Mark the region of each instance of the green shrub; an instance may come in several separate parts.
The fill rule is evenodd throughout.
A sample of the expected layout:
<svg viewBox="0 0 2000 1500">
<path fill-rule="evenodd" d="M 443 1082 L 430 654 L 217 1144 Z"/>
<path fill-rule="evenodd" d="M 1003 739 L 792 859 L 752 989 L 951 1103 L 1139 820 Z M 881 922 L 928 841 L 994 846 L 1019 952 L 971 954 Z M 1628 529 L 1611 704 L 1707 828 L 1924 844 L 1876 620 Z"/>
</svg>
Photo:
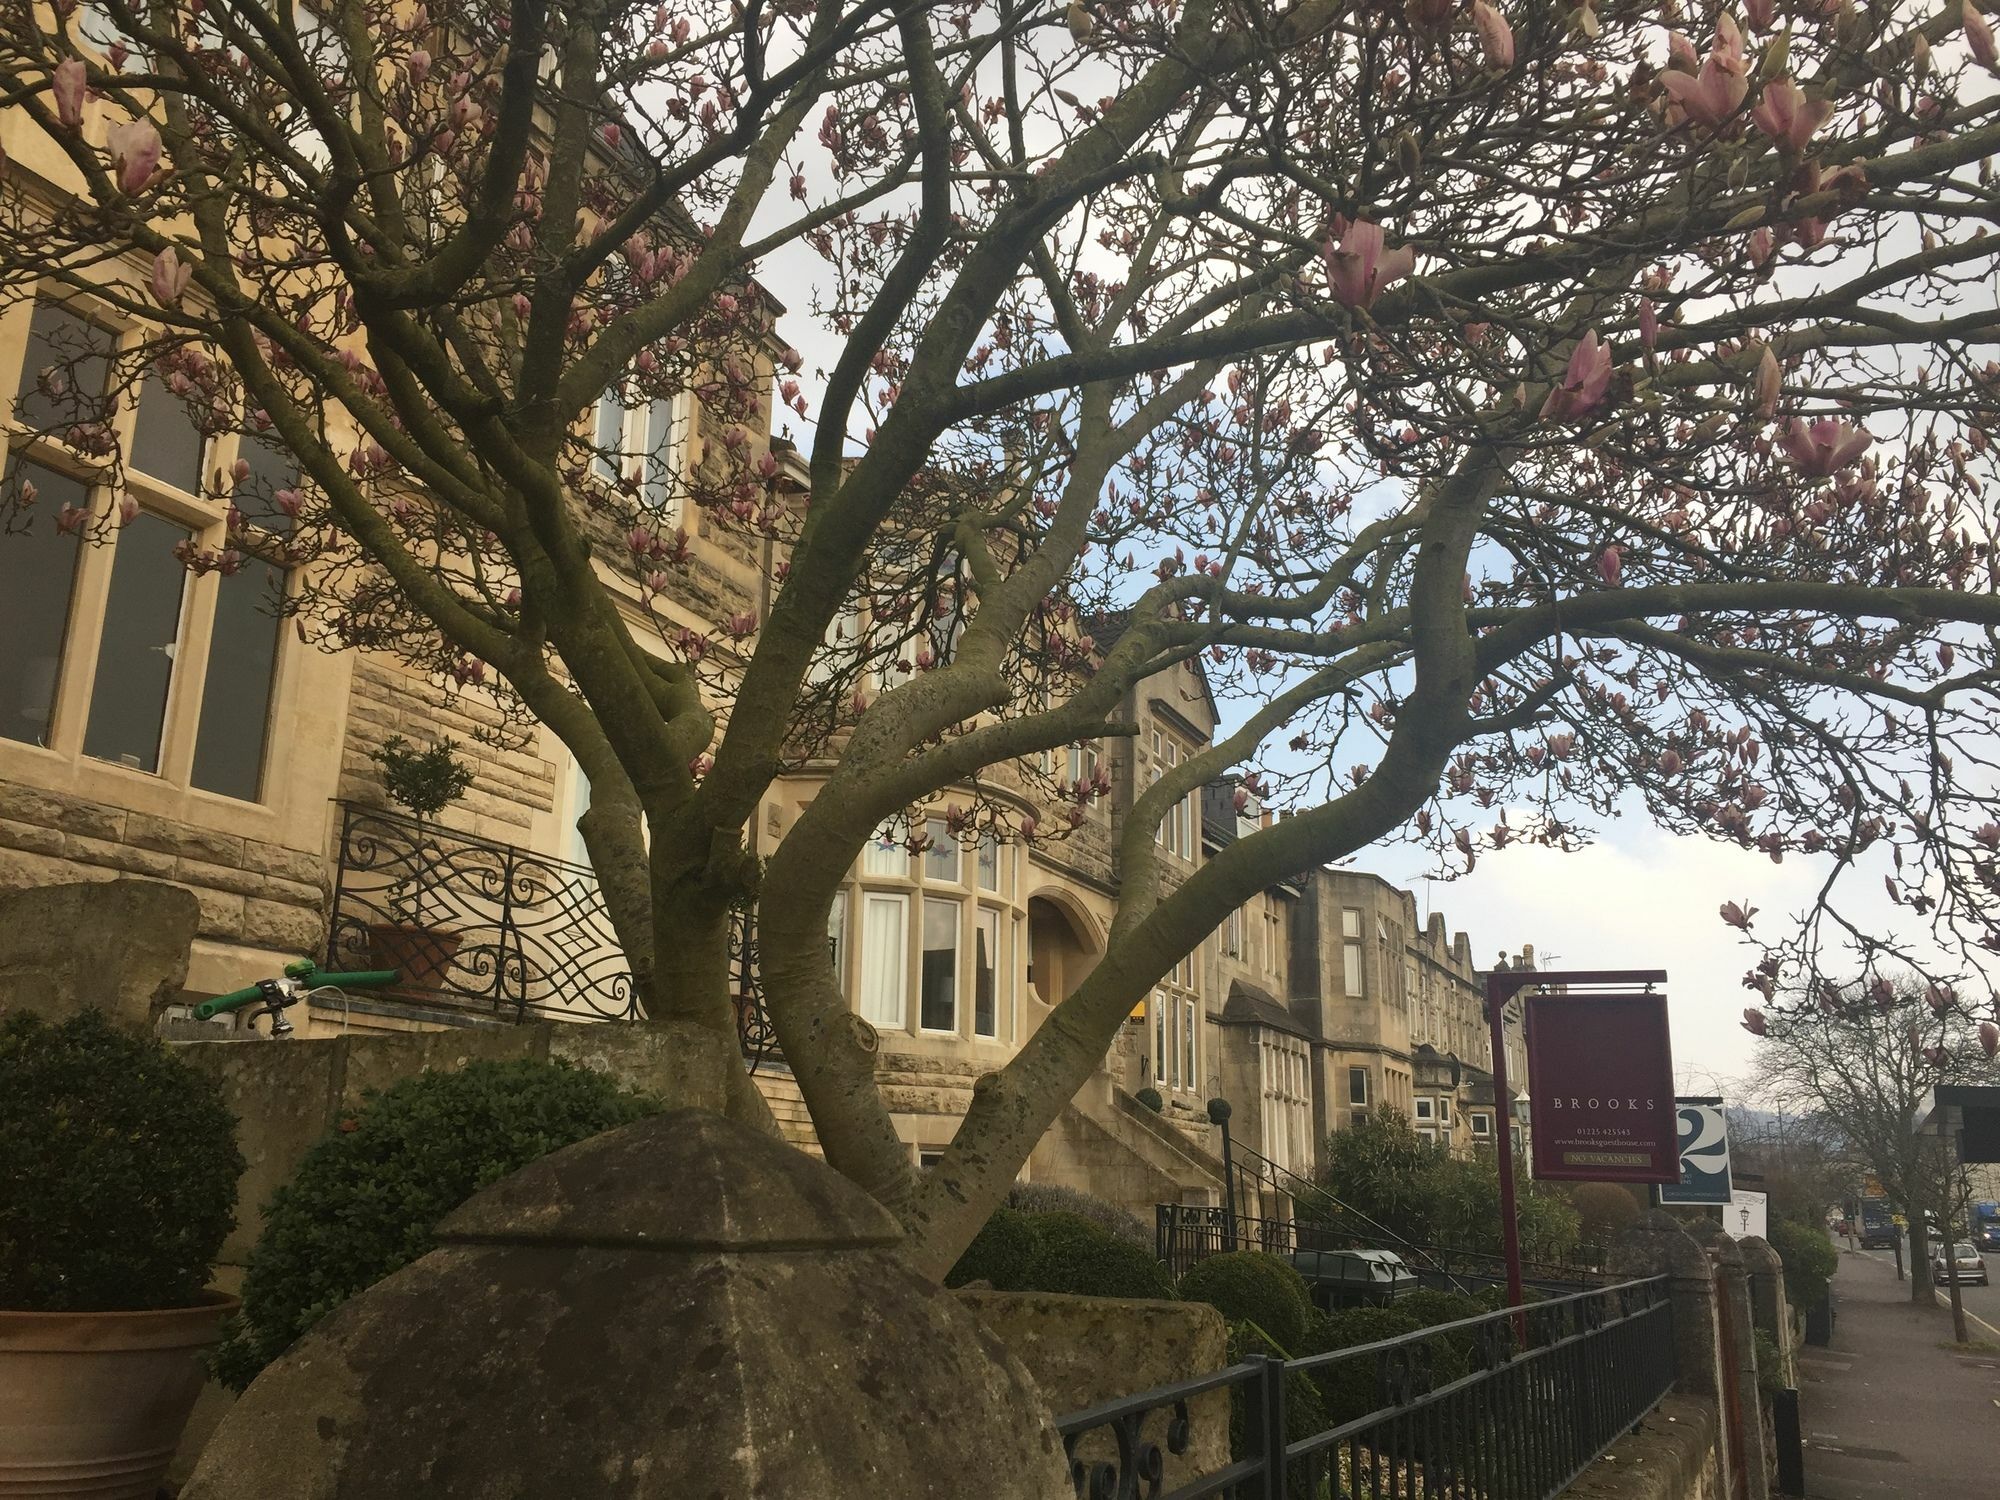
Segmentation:
<svg viewBox="0 0 2000 1500">
<path fill-rule="evenodd" d="M 235 1120 L 214 1080 L 183 1063 L 156 1039 L 120 1028 L 94 1009 L 56 1025 L 24 1012 L 0 1026 L 0 1308 L 21 1311 L 103 1311 L 176 1308 L 198 1304 L 220 1246 L 233 1227 L 237 1182 L 245 1164 L 235 1140 Z"/>
<path fill-rule="evenodd" d="M 1318 1322 L 1305 1339 L 1306 1351 L 1315 1354 L 1372 1343 L 1417 1332 L 1424 1326 L 1415 1318 L 1395 1307 L 1361 1307 L 1339 1310 Z M 1387 1403 L 1380 1385 L 1377 1359 L 1364 1357 L 1335 1363 L 1313 1373 L 1330 1426 L 1337 1425 L 1363 1417 Z M 1449 1371 L 1431 1368 L 1432 1385 L 1464 1373 L 1463 1360 L 1440 1339 L 1424 1346 L 1433 1362 L 1442 1355 Z"/>
<path fill-rule="evenodd" d="M 307 1152 L 292 1180 L 274 1193 L 245 1277 L 242 1312 L 230 1324 L 211 1364 L 217 1378 L 239 1390 L 319 1320 L 349 1297 L 431 1250 L 438 1221 L 480 1189 L 550 1152 L 657 1111 L 657 1101 L 623 1090 L 602 1074 L 555 1062 L 473 1062 L 457 1072 L 425 1072 L 376 1095 Z"/>
<path fill-rule="evenodd" d="M 1007 1207 L 1029 1213 L 1065 1212 L 1077 1214 L 1107 1229 L 1119 1238 L 1152 1252 L 1156 1238 L 1154 1231 L 1129 1211 L 1109 1201 L 1075 1189 L 1053 1184 L 1015 1184 L 1004 1201 Z"/>
<path fill-rule="evenodd" d="M 1395 1301 L 1394 1310 L 1415 1319 L 1422 1327 L 1433 1327 L 1479 1317 L 1488 1310 L 1472 1297 L 1460 1292 L 1426 1288 L 1421 1288 Z M 1450 1335 L 1451 1345 L 1462 1353 L 1469 1353 L 1479 1340 L 1480 1332 L 1475 1328 Z"/>
<path fill-rule="evenodd" d="M 1818 1305 L 1826 1296 L 1839 1263 L 1839 1252 L 1822 1226 L 1780 1218 L 1770 1226 L 1769 1242 L 1782 1261 L 1788 1301 L 1792 1307 L 1803 1310 Z"/>
<path fill-rule="evenodd" d="M 1032 1215 L 1007 1206 L 996 1210 L 944 1279 L 947 1287 L 959 1287 L 982 1281 L 995 1290 L 1014 1291 L 1023 1289 L 1035 1252 L 1036 1241 Z"/>
<path fill-rule="evenodd" d="M 1205 1302 L 1219 1309 L 1228 1322 L 1251 1322 L 1284 1350 L 1299 1348 L 1314 1316 L 1307 1285 L 1297 1270 L 1281 1257 L 1257 1251 L 1232 1251 L 1209 1256 L 1187 1271 L 1177 1289 L 1184 1300 Z"/>
<path fill-rule="evenodd" d="M 1072 1212 L 1048 1212 L 1029 1216 L 1034 1245 L 1021 1289 L 1104 1297 L 1170 1299 L 1176 1295 L 1170 1278 L 1151 1252 L 1123 1240 L 1100 1225 Z"/>
<path fill-rule="evenodd" d="M 1787 1388 L 1782 1353 L 1773 1335 L 1764 1329 L 1753 1329 L 1753 1352 L 1759 1391 L 1767 1397 Z"/>
<path fill-rule="evenodd" d="M 1331 1425 L 1315 1381 L 1300 1371 L 1285 1376 L 1286 1443 L 1294 1443 L 1324 1431 Z M 1240 1363 L 1255 1353 L 1280 1358 L 1287 1354 L 1250 1322 L 1237 1322 L 1230 1324 L 1226 1358 L 1230 1364 Z M 1231 1388 L 1230 1447 L 1232 1462 L 1248 1458 L 1254 1450 L 1248 1426 L 1251 1388 L 1240 1384 Z M 1287 1473 L 1287 1500 L 1320 1500 L 1310 1477 L 1301 1470 Z"/>
<path fill-rule="evenodd" d="M 1158 1090 L 1149 1086 L 1140 1088 L 1134 1096 L 1138 1103 L 1157 1113 L 1164 1111 L 1164 1098 Z"/>
</svg>

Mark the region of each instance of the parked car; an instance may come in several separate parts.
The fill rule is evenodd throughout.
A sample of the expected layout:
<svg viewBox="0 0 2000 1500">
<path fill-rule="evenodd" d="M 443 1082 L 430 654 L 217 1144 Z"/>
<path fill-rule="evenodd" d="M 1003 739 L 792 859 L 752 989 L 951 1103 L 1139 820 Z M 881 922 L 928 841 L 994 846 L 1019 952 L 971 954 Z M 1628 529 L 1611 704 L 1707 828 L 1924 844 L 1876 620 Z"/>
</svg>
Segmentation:
<svg viewBox="0 0 2000 1500">
<path fill-rule="evenodd" d="M 1984 1286 L 1989 1284 L 1988 1273 L 1980 1250 L 1969 1242 L 1951 1245 L 1949 1262 L 1942 1250 L 1932 1258 L 1933 1279 L 1941 1283 L 1949 1282 L 1972 1283 Z"/>
</svg>

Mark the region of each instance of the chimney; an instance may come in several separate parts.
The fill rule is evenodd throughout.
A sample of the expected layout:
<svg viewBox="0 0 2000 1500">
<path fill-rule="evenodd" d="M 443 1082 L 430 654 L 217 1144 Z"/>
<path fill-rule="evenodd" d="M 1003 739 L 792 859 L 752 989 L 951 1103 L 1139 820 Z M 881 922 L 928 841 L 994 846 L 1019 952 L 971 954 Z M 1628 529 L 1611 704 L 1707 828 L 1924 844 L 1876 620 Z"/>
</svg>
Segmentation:
<svg viewBox="0 0 2000 1500">
<path fill-rule="evenodd" d="M 1530 970 L 1536 969 L 1534 945 L 1524 943 L 1521 949 L 1521 953 L 1516 965 L 1517 969 Z"/>
<path fill-rule="evenodd" d="M 1269 828 L 1272 824 L 1272 814 L 1269 808 L 1264 808 L 1260 810 L 1261 824 L 1262 828 Z"/>
</svg>

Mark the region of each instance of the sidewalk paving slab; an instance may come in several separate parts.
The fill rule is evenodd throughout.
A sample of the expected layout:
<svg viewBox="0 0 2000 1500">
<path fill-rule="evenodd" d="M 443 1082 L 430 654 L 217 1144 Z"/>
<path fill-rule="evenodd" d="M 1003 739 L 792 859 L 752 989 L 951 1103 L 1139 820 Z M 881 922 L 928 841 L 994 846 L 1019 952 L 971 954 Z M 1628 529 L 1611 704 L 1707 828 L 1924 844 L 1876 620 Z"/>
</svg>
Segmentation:
<svg viewBox="0 0 2000 1500">
<path fill-rule="evenodd" d="M 1838 1313 L 1831 1347 L 1802 1349 L 1799 1374 L 1808 1496 L 1820 1500 L 1977 1500 L 1993 1492 L 2000 1463 L 2000 1354 L 1961 1354 L 1949 1347 L 1952 1330 L 1949 1312 L 1940 1307 L 1913 1305 L 1888 1258 L 1844 1249 L 1834 1285 Z"/>
</svg>

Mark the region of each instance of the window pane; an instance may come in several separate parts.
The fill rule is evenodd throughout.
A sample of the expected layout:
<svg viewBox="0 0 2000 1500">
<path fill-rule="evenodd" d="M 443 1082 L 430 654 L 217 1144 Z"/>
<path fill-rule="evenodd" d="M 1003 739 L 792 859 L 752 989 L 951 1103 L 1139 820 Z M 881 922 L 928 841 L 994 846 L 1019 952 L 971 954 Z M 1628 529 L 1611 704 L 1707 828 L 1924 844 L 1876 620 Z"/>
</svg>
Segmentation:
<svg viewBox="0 0 2000 1500">
<path fill-rule="evenodd" d="M 975 965 L 975 1035 L 995 1038 L 998 1034 L 998 977 L 1000 918 L 998 912 L 983 908 L 977 915 Z"/>
<path fill-rule="evenodd" d="M 1182 1012 L 1182 1077 L 1186 1088 L 1192 1090 L 1198 1088 L 1198 1075 L 1196 1065 L 1196 1009 L 1193 1000 L 1183 999 L 1177 1002 Z"/>
<path fill-rule="evenodd" d="M 1365 1068 L 1351 1068 L 1349 1070 L 1349 1095 L 1351 1104 L 1365 1106 L 1368 1101 L 1368 1074 Z"/>
<path fill-rule="evenodd" d="M 983 836 L 978 847 L 978 885 L 982 890 L 998 891 L 1000 887 L 1001 848 L 996 839 L 990 834 Z"/>
<path fill-rule="evenodd" d="M 868 875 L 907 877 L 909 873 L 909 855 L 891 825 L 886 824 L 877 830 L 875 836 L 864 849 L 862 863 L 863 872 Z"/>
<path fill-rule="evenodd" d="M 665 511 L 672 505 L 673 495 L 672 401 L 668 398 L 652 401 L 646 412 L 644 502 L 654 511 Z"/>
<path fill-rule="evenodd" d="M 191 419 L 185 403 L 170 391 L 156 371 L 148 368 L 141 383 L 134 429 L 126 455 L 128 468 L 191 493 L 200 492 L 205 438 Z"/>
<path fill-rule="evenodd" d="M 1363 993 L 1361 945 L 1357 942 L 1343 943 L 1343 985 L 1345 993 L 1350 996 L 1359 996 Z"/>
<path fill-rule="evenodd" d="M 956 1002 L 956 963 L 958 954 L 959 904 L 953 901 L 926 899 L 923 904 L 923 946 L 921 980 L 920 1026 L 928 1030 L 953 1031 L 957 1029 Z"/>
<path fill-rule="evenodd" d="M 925 831 L 929 844 L 924 853 L 924 875 L 927 880 L 954 882 L 959 881 L 960 849 L 945 820 L 932 818 L 926 821 Z"/>
<path fill-rule="evenodd" d="M 82 509 L 89 500 L 83 483 L 32 463 L 17 462 L 0 492 L 0 507 L 10 511 L 0 542 L 0 737 L 32 744 L 48 744 L 80 541 L 57 530 L 53 519 L 65 504 Z M 23 483 L 33 483 L 36 493 L 31 506 L 14 509 Z"/>
<path fill-rule="evenodd" d="M 272 497 L 280 490 L 295 490 L 301 481 L 298 462 L 274 432 L 258 433 L 246 432 L 240 435 L 237 457 L 250 464 L 250 476 L 235 490 L 235 502 L 246 515 L 269 531 L 288 536 L 296 520 L 277 506 Z"/>
<path fill-rule="evenodd" d="M 189 533 L 158 517 L 143 512 L 119 533 L 114 551 L 109 599 L 104 620 L 84 746 L 85 754 L 148 772 L 157 772 L 166 708 L 174 669 L 187 574 L 174 549 Z"/>
<path fill-rule="evenodd" d="M 617 458 L 622 446 L 626 413 L 621 403 L 619 389 L 615 385 L 601 396 L 596 415 L 593 446 L 601 451 L 593 455 L 591 465 L 594 472 L 607 481 L 616 482 L 618 476 Z"/>
<path fill-rule="evenodd" d="M 864 898 L 861 943 L 861 1014 L 877 1027 L 899 1028 L 904 1025 L 907 953 L 907 900 L 906 896 L 870 893 Z"/>
<path fill-rule="evenodd" d="M 836 986 L 844 993 L 847 982 L 845 970 L 846 940 L 847 896 L 845 890 L 834 893 L 829 909 L 827 928 L 829 960 L 834 973 Z"/>
<path fill-rule="evenodd" d="M 1156 1085 L 1164 1084 L 1168 1070 L 1167 1061 L 1167 1027 L 1165 998 L 1160 991 L 1154 991 L 1150 1002 L 1153 1020 L 1154 1040 L 1154 1061 L 1153 1074 Z"/>
<path fill-rule="evenodd" d="M 25 427 L 40 431 L 62 429 L 74 424 L 107 420 L 110 407 L 105 395 L 109 380 L 113 337 L 55 302 L 37 301 L 33 313 L 14 406 L 16 419 Z"/>
<path fill-rule="evenodd" d="M 1361 934 L 1361 912 L 1357 909 L 1348 908 L 1342 911 L 1342 933 L 1345 938 L 1359 938 Z"/>
<path fill-rule="evenodd" d="M 251 802 L 259 799 L 277 656 L 283 621 L 279 612 L 286 584 L 285 570 L 254 558 L 234 574 L 220 578 L 191 778 L 195 787 Z"/>
</svg>

